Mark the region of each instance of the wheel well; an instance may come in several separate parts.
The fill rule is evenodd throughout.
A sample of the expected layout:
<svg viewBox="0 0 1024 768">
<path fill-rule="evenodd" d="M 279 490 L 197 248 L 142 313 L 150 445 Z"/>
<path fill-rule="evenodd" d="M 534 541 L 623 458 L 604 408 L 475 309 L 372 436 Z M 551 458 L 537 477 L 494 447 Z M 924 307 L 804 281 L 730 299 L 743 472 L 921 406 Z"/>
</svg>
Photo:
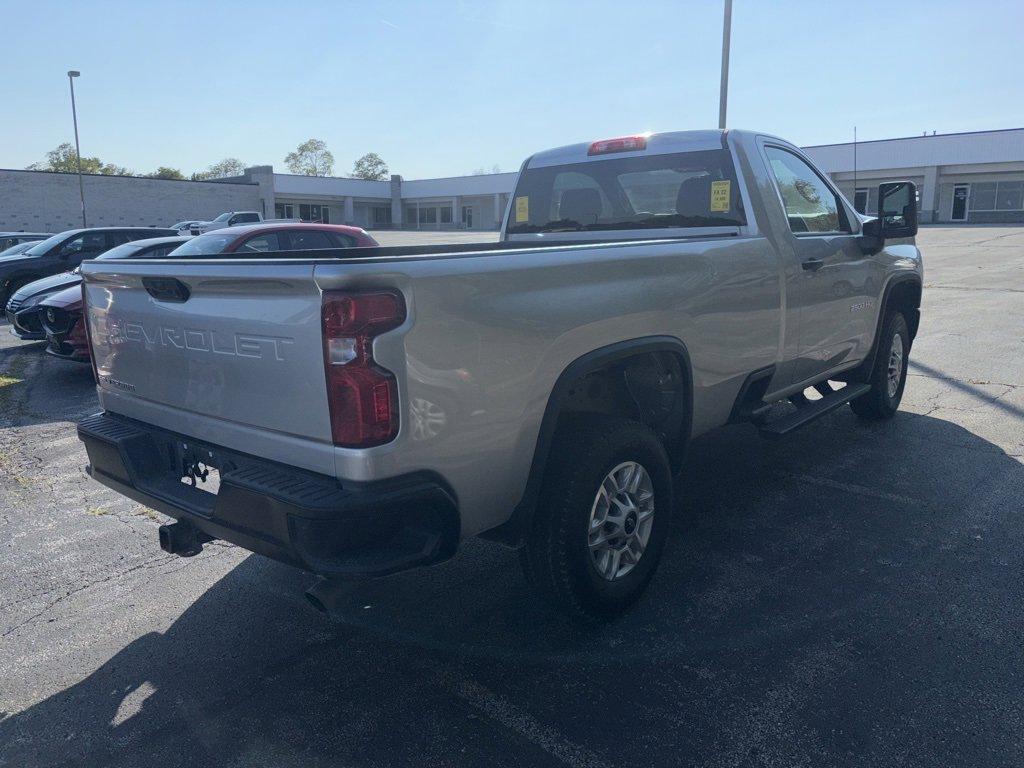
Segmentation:
<svg viewBox="0 0 1024 768">
<path fill-rule="evenodd" d="M 641 422 L 653 430 L 662 440 L 674 466 L 680 462 L 689 432 L 690 403 L 688 395 L 689 382 L 685 362 L 680 354 L 668 351 L 652 351 L 614 360 L 571 381 L 562 402 L 559 414 L 559 424 L 567 417 L 590 413 L 625 417 Z"/>
<path fill-rule="evenodd" d="M 906 321 L 912 343 L 919 328 L 922 290 L 921 282 L 915 277 L 906 277 L 887 287 L 877 319 L 874 339 L 869 353 L 863 362 L 855 368 L 839 375 L 838 380 L 850 382 L 868 382 L 878 351 L 879 340 L 885 319 L 891 310 L 901 311 Z"/>
<path fill-rule="evenodd" d="M 884 310 L 898 309 L 905 317 L 912 341 L 916 336 L 920 320 L 920 308 L 922 293 L 922 285 L 916 280 L 903 280 L 893 287 Z"/>
<path fill-rule="evenodd" d="M 543 481 L 552 442 L 559 426 L 566 418 L 586 414 L 616 415 L 638 420 L 650 427 L 663 441 L 674 471 L 680 466 L 690 434 L 692 409 L 692 371 L 687 350 L 679 338 L 658 336 L 619 342 L 591 352 L 569 365 L 557 379 L 550 394 L 535 448 L 529 476 L 523 495 L 508 521 L 479 535 L 485 538 L 514 546 L 519 544 L 530 528 Z"/>
</svg>

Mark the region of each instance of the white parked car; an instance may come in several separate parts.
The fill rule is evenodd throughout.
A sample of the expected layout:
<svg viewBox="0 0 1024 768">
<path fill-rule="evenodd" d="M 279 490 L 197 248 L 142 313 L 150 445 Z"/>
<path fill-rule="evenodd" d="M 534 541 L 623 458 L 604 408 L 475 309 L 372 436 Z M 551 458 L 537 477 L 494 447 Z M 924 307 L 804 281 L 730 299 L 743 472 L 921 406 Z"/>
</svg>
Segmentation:
<svg viewBox="0 0 1024 768">
<path fill-rule="evenodd" d="M 221 214 L 211 221 L 199 222 L 192 223 L 189 230 L 192 235 L 196 235 L 235 225 L 244 224 L 258 223 L 263 221 L 263 217 L 259 212 L 251 211 L 229 211 Z"/>
<path fill-rule="evenodd" d="M 191 235 L 191 227 L 207 223 L 200 220 L 184 220 L 171 225 L 170 229 L 177 231 L 181 235 Z"/>
</svg>

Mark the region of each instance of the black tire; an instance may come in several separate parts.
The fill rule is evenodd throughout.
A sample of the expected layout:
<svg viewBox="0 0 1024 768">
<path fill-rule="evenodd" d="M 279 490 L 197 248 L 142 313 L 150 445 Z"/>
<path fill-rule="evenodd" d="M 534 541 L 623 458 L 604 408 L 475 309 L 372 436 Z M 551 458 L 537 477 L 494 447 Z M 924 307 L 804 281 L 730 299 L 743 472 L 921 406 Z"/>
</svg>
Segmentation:
<svg viewBox="0 0 1024 768">
<path fill-rule="evenodd" d="M 894 311 L 887 315 L 883 324 L 877 352 L 872 371 L 868 382 L 871 386 L 871 390 L 865 394 L 850 401 L 850 406 L 856 415 L 867 420 L 880 420 L 892 418 L 898 409 L 904 391 L 911 343 L 909 332 L 905 318 L 901 313 Z M 900 366 L 899 381 L 894 393 L 890 394 L 889 381 L 889 366 L 897 336 L 902 349 Z"/>
<path fill-rule="evenodd" d="M 585 621 L 606 620 L 623 611 L 636 601 L 654 574 L 661 557 L 674 509 L 671 469 L 666 452 L 659 438 L 644 425 L 627 419 L 597 416 L 575 417 L 560 426 L 552 447 L 541 495 L 531 529 L 520 552 L 521 561 L 528 580 L 539 594 L 558 609 L 576 619 Z M 637 462 L 648 473 L 653 491 L 653 515 L 647 545 L 630 571 L 610 580 L 601 575 L 590 553 L 588 530 L 596 495 L 609 472 L 625 462 Z"/>
</svg>

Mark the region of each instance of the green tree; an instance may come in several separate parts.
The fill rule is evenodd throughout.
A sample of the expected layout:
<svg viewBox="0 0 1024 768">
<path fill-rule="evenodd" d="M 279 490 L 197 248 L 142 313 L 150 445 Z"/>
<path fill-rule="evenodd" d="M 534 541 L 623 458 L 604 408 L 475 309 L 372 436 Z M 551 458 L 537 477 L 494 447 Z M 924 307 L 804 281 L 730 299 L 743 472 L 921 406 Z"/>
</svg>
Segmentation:
<svg viewBox="0 0 1024 768">
<path fill-rule="evenodd" d="M 327 176 L 333 172 L 334 158 L 332 154 L 327 148 L 324 141 L 317 139 L 310 139 L 298 146 L 295 152 L 291 152 L 285 157 L 284 162 L 293 174 L 316 176 Z"/>
<path fill-rule="evenodd" d="M 153 178 L 179 180 L 184 180 L 184 176 L 180 170 L 173 168 L 160 166 L 156 171 L 144 175 L 149 178 Z"/>
<path fill-rule="evenodd" d="M 51 151 L 47 152 L 45 161 L 27 166 L 27 170 L 74 173 L 78 173 L 78 164 L 74 145 L 69 142 L 64 142 Z M 97 157 L 82 156 L 81 161 L 81 169 L 83 173 L 111 175 L 131 175 L 131 171 L 125 167 L 112 164 L 105 164 Z"/>
<path fill-rule="evenodd" d="M 387 165 L 377 153 L 370 152 L 355 161 L 351 175 L 354 178 L 373 180 L 384 180 L 388 178 L 389 174 L 389 170 Z"/>
<path fill-rule="evenodd" d="M 192 174 L 192 180 L 203 180 L 224 178 L 243 175 L 245 168 L 245 163 L 236 158 L 229 157 L 209 166 L 206 171 L 197 172 Z"/>
</svg>

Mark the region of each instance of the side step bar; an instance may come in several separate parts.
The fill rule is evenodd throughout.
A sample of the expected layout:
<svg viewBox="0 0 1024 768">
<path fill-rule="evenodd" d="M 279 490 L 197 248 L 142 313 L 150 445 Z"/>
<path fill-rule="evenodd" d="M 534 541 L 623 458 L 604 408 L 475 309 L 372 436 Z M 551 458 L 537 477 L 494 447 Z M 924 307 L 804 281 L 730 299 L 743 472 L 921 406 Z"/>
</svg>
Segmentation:
<svg viewBox="0 0 1024 768">
<path fill-rule="evenodd" d="M 759 427 L 761 435 L 770 439 L 777 439 L 835 410 L 853 399 L 870 391 L 870 385 L 863 383 L 851 383 L 840 389 L 834 390 L 815 401 L 805 401 L 798 405 L 796 411 L 773 421 L 763 423 Z"/>
</svg>

